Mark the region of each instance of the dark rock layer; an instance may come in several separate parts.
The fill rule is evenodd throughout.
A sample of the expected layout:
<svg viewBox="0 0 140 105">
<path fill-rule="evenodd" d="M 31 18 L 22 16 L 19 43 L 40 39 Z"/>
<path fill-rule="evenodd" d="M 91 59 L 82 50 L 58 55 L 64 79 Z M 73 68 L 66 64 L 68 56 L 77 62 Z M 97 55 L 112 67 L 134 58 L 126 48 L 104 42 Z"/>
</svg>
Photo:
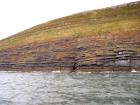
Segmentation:
<svg viewBox="0 0 140 105">
<path fill-rule="evenodd" d="M 70 72 L 85 71 L 95 72 L 114 71 L 130 71 L 133 69 L 140 71 L 140 37 L 139 32 L 136 32 L 132 34 L 125 32 L 127 33 L 119 34 L 98 35 L 80 36 L 82 37 L 67 38 L 55 41 L 52 41 L 44 43 L 34 43 L 23 46 L 18 47 L 0 51 L 0 70 L 9 70 L 28 71 L 52 71 L 57 70 Z"/>
</svg>

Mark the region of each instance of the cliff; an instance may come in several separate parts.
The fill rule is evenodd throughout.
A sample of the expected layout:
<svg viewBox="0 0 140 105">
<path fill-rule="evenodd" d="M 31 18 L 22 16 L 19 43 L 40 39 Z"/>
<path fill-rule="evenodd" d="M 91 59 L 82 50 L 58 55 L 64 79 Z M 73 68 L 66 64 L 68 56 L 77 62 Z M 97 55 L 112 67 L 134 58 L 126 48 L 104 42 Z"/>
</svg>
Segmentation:
<svg viewBox="0 0 140 105">
<path fill-rule="evenodd" d="M 130 71 L 133 69 L 140 71 L 140 2 L 134 2 L 123 5 L 91 11 L 84 12 L 61 18 L 54 20 L 38 25 L 5 39 L 0 41 L 0 70 L 5 70 L 30 71 L 34 70 L 37 71 L 51 71 L 58 70 L 71 72 L 82 71 L 98 72 L 111 71 Z"/>
</svg>

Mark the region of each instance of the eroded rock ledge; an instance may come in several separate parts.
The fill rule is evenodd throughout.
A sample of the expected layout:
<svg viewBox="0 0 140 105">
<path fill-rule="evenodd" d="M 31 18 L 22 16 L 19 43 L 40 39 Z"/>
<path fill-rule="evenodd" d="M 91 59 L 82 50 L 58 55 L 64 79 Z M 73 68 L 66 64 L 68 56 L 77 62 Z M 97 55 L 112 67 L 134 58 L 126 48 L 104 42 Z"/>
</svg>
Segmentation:
<svg viewBox="0 0 140 105">
<path fill-rule="evenodd" d="M 113 35 L 114 34 L 103 35 L 99 35 L 93 36 L 95 35 L 84 36 L 72 38 L 67 38 L 55 41 L 52 41 L 44 43 L 34 43 L 19 47 L 0 51 L 0 70 L 4 70 L 31 71 L 53 71 L 57 70 L 69 72 L 86 71 L 94 72 L 115 71 L 130 71 L 133 69 L 137 70 L 135 71 L 140 71 L 140 36 L 138 32 L 132 35 L 129 33 Z"/>
</svg>

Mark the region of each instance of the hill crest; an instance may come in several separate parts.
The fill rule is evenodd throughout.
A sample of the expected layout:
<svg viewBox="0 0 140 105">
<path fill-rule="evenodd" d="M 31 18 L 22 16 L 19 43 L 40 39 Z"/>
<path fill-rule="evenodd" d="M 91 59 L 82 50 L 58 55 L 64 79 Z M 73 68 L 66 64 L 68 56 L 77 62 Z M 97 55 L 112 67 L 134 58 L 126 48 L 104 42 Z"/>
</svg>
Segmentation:
<svg viewBox="0 0 140 105">
<path fill-rule="evenodd" d="M 46 23 L 41 24 L 19 33 L 13 36 L 0 41 L 0 70 L 20 70 L 24 71 L 29 70 L 34 70 L 38 71 L 39 70 L 50 71 L 54 70 L 69 71 L 91 71 L 96 72 L 96 71 L 100 72 L 105 71 L 130 71 L 133 69 L 140 70 L 140 36 L 140 2 L 134 2 L 136 3 L 131 3 L 120 6 L 113 7 L 80 13 L 50 21 Z"/>
</svg>

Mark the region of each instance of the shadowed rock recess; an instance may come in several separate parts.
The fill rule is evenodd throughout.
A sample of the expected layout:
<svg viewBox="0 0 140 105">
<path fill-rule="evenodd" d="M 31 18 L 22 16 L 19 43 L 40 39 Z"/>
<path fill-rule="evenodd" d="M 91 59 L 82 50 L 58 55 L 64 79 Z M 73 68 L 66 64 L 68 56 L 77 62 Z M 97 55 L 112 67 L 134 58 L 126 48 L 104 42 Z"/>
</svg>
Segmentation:
<svg viewBox="0 0 140 105">
<path fill-rule="evenodd" d="M 59 70 L 65 72 L 77 72 L 81 71 L 92 72 L 117 71 L 130 71 L 134 69 L 137 71 L 140 71 L 140 2 L 134 2 L 132 3 L 126 4 L 114 7 L 85 12 L 69 16 L 54 20 L 48 22 L 40 25 L 36 26 L 5 39 L 0 41 L 0 70 L 5 71 L 3 70 L 22 71 L 54 71 Z"/>
</svg>

